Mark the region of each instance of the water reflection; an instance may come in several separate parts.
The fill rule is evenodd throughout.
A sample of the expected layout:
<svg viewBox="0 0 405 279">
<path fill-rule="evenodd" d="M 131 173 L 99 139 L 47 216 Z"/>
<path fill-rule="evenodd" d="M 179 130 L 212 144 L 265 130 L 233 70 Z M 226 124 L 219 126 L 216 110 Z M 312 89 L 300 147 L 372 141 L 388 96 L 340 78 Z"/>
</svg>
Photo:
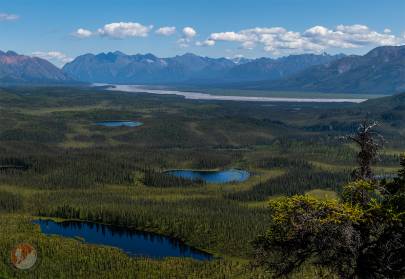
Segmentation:
<svg viewBox="0 0 405 279">
<path fill-rule="evenodd" d="M 84 240 L 85 243 L 100 244 L 119 248 L 129 255 L 136 257 L 142 256 L 147 257 L 160 259 L 166 257 L 190 257 L 199 260 L 211 260 L 213 257 L 209 254 L 194 248 L 185 244 L 179 240 L 164 236 L 158 234 L 101 224 L 89 222 L 74 221 L 56 222 L 49 220 L 35 220 L 34 223 L 39 225 L 43 233 L 49 235 L 57 235 L 67 237 L 78 237 Z"/>
</svg>

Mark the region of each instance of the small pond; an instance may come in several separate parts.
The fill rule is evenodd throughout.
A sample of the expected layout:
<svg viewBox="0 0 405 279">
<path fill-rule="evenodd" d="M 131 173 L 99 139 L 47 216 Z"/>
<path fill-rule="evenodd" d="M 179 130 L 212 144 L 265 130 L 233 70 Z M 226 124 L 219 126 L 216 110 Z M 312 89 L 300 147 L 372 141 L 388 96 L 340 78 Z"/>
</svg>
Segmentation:
<svg viewBox="0 0 405 279">
<path fill-rule="evenodd" d="M 173 170 L 167 171 L 164 173 L 174 176 L 192 180 L 201 180 L 206 183 L 213 184 L 220 184 L 236 182 L 241 182 L 245 181 L 250 178 L 250 173 L 244 170 L 230 169 L 231 170 L 215 171 L 188 170 Z"/>
<path fill-rule="evenodd" d="M 82 221 L 71 221 L 57 222 L 50 220 L 36 220 L 32 223 L 40 225 L 41 232 L 47 235 L 56 235 L 66 237 L 77 237 L 84 240 L 85 243 L 104 245 L 115 247 L 120 249 L 130 256 L 135 257 L 146 257 L 160 259 L 167 257 L 189 257 L 198 260 L 209 260 L 214 259 L 212 255 L 189 246 L 178 240 L 157 234 L 135 230 L 114 226 Z"/>
<path fill-rule="evenodd" d="M 132 121 L 104 121 L 102 122 L 98 122 L 94 123 L 98 126 L 111 127 L 138 127 L 143 125 L 143 123 L 142 122 Z"/>
</svg>

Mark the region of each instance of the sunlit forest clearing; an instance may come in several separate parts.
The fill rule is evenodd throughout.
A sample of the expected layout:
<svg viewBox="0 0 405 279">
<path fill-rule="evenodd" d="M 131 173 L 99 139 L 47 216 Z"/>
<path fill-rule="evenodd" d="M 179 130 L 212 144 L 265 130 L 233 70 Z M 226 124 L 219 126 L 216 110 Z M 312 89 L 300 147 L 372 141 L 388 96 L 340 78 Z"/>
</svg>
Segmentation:
<svg viewBox="0 0 405 279">
<path fill-rule="evenodd" d="M 179 97 L 111 92 L 90 88 L 23 88 L 3 89 L 0 94 L 0 246 L 7 249 L 0 249 L 0 277 L 11 278 L 79 278 L 260 278 L 264 274 L 262 270 L 252 268 L 249 263 L 252 257 L 252 241 L 267 229 L 270 217 L 267 207 L 269 201 L 298 194 L 307 194 L 320 200 L 339 200 L 343 187 L 350 179 L 350 173 L 356 165 L 356 147 L 341 138 L 355 131 L 359 122 L 368 117 L 380 122 L 380 132 L 388 141 L 374 172 L 382 176 L 395 174 L 399 168 L 399 156 L 405 149 L 405 126 L 401 110 L 391 111 L 390 103 L 375 100 L 361 104 L 274 104 L 185 100 Z M 52 218 L 56 220 L 84 220 L 159 233 L 179 239 L 192 246 L 213 254 L 216 259 L 204 262 L 183 258 L 169 258 L 162 260 L 129 257 L 118 249 L 82 243 L 80 240 L 45 235 L 31 222 L 38 218 Z M 249 171 L 251 176 L 246 182 L 223 184 L 206 184 L 172 178 L 162 173 L 171 169 L 220 170 L 231 168 Z M 9 249 L 18 242 L 32 242 L 39 249 L 40 263 L 31 273 L 22 273 L 8 266 Z M 137 127 L 100 127 L 98 121 L 140 121 L 144 125 Z M 329 272 L 306 266 L 295 274 L 296 278 L 315 278 Z M 375 101 L 379 103 L 379 109 L 375 109 Z"/>
</svg>

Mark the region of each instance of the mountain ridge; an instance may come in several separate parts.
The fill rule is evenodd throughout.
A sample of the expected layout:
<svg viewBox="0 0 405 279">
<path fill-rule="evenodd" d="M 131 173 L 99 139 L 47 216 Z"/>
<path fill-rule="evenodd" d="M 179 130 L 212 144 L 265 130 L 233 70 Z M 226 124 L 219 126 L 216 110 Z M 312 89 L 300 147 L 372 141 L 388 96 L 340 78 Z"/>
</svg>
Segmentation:
<svg viewBox="0 0 405 279">
<path fill-rule="evenodd" d="M 22 84 L 55 84 L 62 83 L 62 84 L 75 82 L 71 78 L 54 65 L 48 61 L 40 58 L 17 54 L 15 51 L 8 51 L 6 52 L 0 51 L 0 83 L 3 84 L 17 85 Z"/>
<path fill-rule="evenodd" d="M 384 46 L 375 48 L 364 55 L 352 55 L 344 57 L 329 64 L 320 65 L 309 68 L 289 77 L 275 81 L 268 80 L 253 84 L 239 85 L 245 88 L 292 91 L 312 91 L 330 93 L 358 93 L 381 94 L 389 94 L 400 93 L 405 91 L 405 46 Z"/>
<path fill-rule="evenodd" d="M 88 53 L 80 56 L 60 69 L 48 61 L 40 58 L 17 54 L 15 51 L 0 52 L 0 85 L 36 84 L 105 83 L 148 85 L 192 85 L 204 87 L 229 88 L 282 91 L 337 93 L 391 94 L 405 92 L 405 46 L 385 46 L 376 48 L 363 55 L 350 55 L 308 54 L 292 55 L 275 59 L 265 57 L 254 59 L 249 59 L 241 57 L 231 58 L 214 58 L 199 56 L 192 53 L 187 53 L 173 57 L 161 58 L 150 53 L 129 55 L 119 51 L 94 54 Z"/>
<path fill-rule="evenodd" d="M 63 67 L 65 73 L 81 81 L 98 83 L 139 84 L 180 83 L 194 83 L 198 84 L 217 83 L 231 83 L 237 81 L 254 81 L 269 77 L 275 79 L 295 73 L 310 66 L 329 63 L 342 57 L 344 55 L 311 54 L 296 55 L 277 59 L 269 58 L 250 59 L 242 58 L 235 59 L 203 57 L 191 53 L 165 58 L 159 58 L 152 54 L 143 54 L 127 55 L 121 52 L 107 52 L 109 53 L 89 54 L 79 56 L 74 60 Z"/>
</svg>

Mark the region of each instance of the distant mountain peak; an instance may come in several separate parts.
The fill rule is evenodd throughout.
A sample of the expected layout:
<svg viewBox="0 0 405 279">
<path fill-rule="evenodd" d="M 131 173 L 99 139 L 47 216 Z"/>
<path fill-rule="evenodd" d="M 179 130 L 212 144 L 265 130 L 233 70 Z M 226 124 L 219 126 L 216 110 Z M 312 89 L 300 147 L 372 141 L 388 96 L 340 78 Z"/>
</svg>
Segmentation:
<svg viewBox="0 0 405 279">
<path fill-rule="evenodd" d="M 17 56 L 19 55 L 15 52 L 10 50 L 6 52 L 6 55 L 11 56 Z"/>
<path fill-rule="evenodd" d="M 114 51 L 113 54 L 117 56 L 125 56 L 126 54 L 120 51 Z"/>
<path fill-rule="evenodd" d="M 147 53 L 143 55 L 140 56 L 143 56 L 145 59 L 156 60 L 159 58 L 155 56 L 155 55 L 151 53 Z"/>
<path fill-rule="evenodd" d="M 199 56 L 190 52 L 173 57 L 165 58 L 159 58 L 150 53 L 144 54 L 129 55 L 119 52 L 112 53 L 101 53 L 94 56 L 80 56 L 70 63 L 66 64 L 63 69 L 64 72 L 77 79 L 83 81 L 91 82 L 131 84 L 152 84 L 184 83 L 195 84 L 228 83 L 244 81 L 251 81 L 282 78 L 312 66 L 328 63 L 338 58 L 334 56 L 310 54 L 306 55 L 299 55 L 284 57 L 277 59 L 268 58 L 264 57 L 252 60 L 240 56 L 231 59 L 227 58 L 212 58 Z"/>
<path fill-rule="evenodd" d="M 201 57 L 193 53 L 188 52 L 182 55 L 179 56 L 188 57 Z"/>
<path fill-rule="evenodd" d="M 380 46 L 363 55 L 329 54 L 325 52 L 318 54 L 298 54 L 275 58 L 263 57 L 255 59 L 249 59 L 239 56 L 232 58 L 217 58 L 203 57 L 189 52 L 182 55 L 166 58 L 160 58 L 151 53 L 130 55 L 118 51 L 95 54 L 88 53 L 80 56 L 63 67 L 62 71 L 48 61 L 40 58 L 20 55 L 13 51 L 0 52 L 0 83 L 49 83 L 72 82 L 73 78 L 80 81 L 89 82 L 128 84 L 183 84 L 231 87 L 289 91 L 307 91 L 345 93 L 395 93 L 405 91 L 405 46 Z"/>
<path fill-rule="evenodd" d="M 376 48 L 375 48 L 367 53 L 365 56 L 365 57 L 369 57 L 388 56 L 392 56 L 392 57 L 400 55 L 404 55 L 405 51 L 405 46 L 381 46 Z"/>
<path fill-rule="evenodd" d="M 339 93 L 389 94 L 399 93 L 405 91 L 405 46 L 382 46 L 374 49 L 364 55 L 355 55 L 345 56 L 326 64 L 315 66 L 297 73 L 294 75 L 275 81 L 265 81 L 255 84 L 248 84 L 249 88 L 290 91 L 305 91 Z"/>
<path fill-rule="evenodd" d="M 252 60 L 245 63 L 237 63 L 235 67 L 226 74 L 226 80 L 229 82 L 255 82 L 267 80 L 276 80 L 285 78 L 313 66 L 328 64 L 340 58 L 340 56 L 334 56 L 318 54 L 302 54 L 300 55 L 292 55 L 281 57 L 275 59 L 267 57 L 263 57 Z"/>
<path fill-rule="evenodd" d="M 227 58 L 236 64 L 238 65 L 239 64 L 244 64 L 252 61 L 253 59 L 246 58 L 243 56 L 236 56 L 232 58 Z"/>
<path fill-rule="evenodd" d="M 49 62 L 41 58 L 22 55 L 20 55 L 13 51 L 8 51 L 6 52 L 0 51 L 0 84 L 32 84 L 39 83 L 43 84 L 48 83 L 62 83 L 73 82 L 73 80 L 65 74 L 58 68 Z"/>
</svg>

